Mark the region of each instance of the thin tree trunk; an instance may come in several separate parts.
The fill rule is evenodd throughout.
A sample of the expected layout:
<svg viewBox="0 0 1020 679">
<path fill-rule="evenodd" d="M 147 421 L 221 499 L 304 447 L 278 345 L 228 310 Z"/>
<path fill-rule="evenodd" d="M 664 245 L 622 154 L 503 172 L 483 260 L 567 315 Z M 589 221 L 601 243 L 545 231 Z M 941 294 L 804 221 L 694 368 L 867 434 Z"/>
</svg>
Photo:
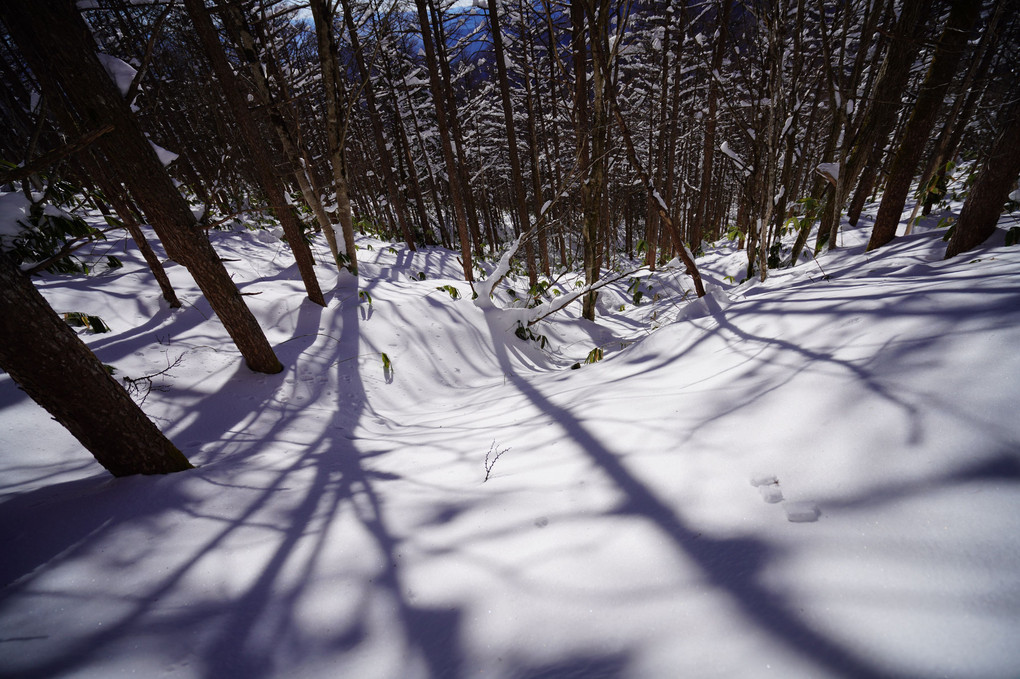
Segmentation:
<svg viewBox="0 0 1020 679">
<path fill-rule="evenodd" d="M 320 286 L 314 271 L 314 262 L 308 245 L 304 239 L 300 222 L 286 199 L 285 187 L 269 163 L 269 155 L 276 152 L 263 142 L 252 113 L 248 108 L 232 69 L 227 60 L 203 0 L 185 0 L 185 6 L 224 95 L 255 168 L 262 188 L 269 200 L 269 204 L 283 228 L 296 262 L 309 299 L 320 306 L 326 306 Z"/>
<path fill-rule="evenodd" d="M 428 17 L 428 10 L 425 0 L 415 0 L 418 15 L 421 28 L 421 34 L 429 73 L 431 89 L 446 167 L 461 247 L 462 264 L 466 281 L 473 282 L 472 254 L 462 190 L 467 188 L 461 186 L 448 126 L 448 114 L 442 81 L 440 75 Z"/>
<path fill-rule="evenodd" d="M 344 246 L 342 254 L 346 257 L 346 265 L 352 274 L 358 276 L 358 267 L 345 154 L 345 140 L 348 121 L 340 118 L 340 73 L 337 61 L 337 52 L 332 24 L 333 15 L 326 0 L 309 0 L 314 20 L 326 102 L 326 125 L 330 159 L 336 196 L 336 207 L 340 221 Z"/>
<path fill-rule="evenodd" d="M 597 281 L 598 271 L 596 264 L 595 241 L 598 229 L 598 218 L 600 202 L 597 190 L 601 185 L 596 177 L 592 161 L 593 142 L 598 133 L 598 123 L 589 120 L 589 93 L 587 81 L 587 49 L 585 37 L 585 17 L 586 9 L 582 4 L 585 0 L 571 0 L 570 7 L 572 52 L 575 84 L 574 109 L 578 165 L 581 187 L 583 263 L 586 285 L 592 285 Z M 594 321 L 597 293 L 592 292 L 584 295 L 582 303 L 582 316 L 588 320 Z M 590 34 L 588 40 L 593 42 L 596 38 Z M 589 26 L 589 34 L 597 29 Z M 595 106 L 602 104 L 600 99 Z"/>
<path fill-rule="evenodd" d="M 352 50 L 362 83 L 368 110 L 372 132 L 390 202 L 395 212 L 401 233 L 409 249 L 416 250 L 414 239 L 407 221 L 405 204 L 393 175 L 391 155 L 384 140 L 382 124 L 376 101 L 375 92 L 360 44 L 357 28 L 354 23 L 350 0 L 341 0 L 346 24 L 350 38 Z"/>
<path fill-rule="evenodd" d="M 710 205 L 710 190 L 713 173 L 715 138 L 717 119 L 719 84 L 717 80 L 726 48 L 727 32 L 733 0 L 722 0 L 719 13 L 716 41 L 709 77 L 709 87 L 704 129 L 703 162 L 698 200 L 691 226 L 691 241 L 696 249 L 700 244 Z"/>
<path fill-rule="evenodd" d="M 612 80 L 606 76 L 608 105 L 620 131 L 628 160 L 646 190 L 648 197 L 654 201 L 661 219 L 676 243 L 680 243 L 679 256 L 686 268 L 687 274 L 691 276 L 698 297 L 703 297 L 706 293 L 693 255 L 683 242 L 682 236 L 671 218 L 669 207 L 654 185 L 651 178 L 640 162 L 628 128 L 619 106 L 615 85 Z M 595 69 L 608 77 L 609 67 L 607 61 L 608 55 L 601 51 L 595 53 Z"/>
<path fill-rule="evenodd" d="M 492 37 L 505 125 L 511 169 L 512 189 L 517 216 L 523 233 L 529 231 L 529 216 L 513 115 L 513 110 L 503 48 L 502 37 L 497 7 L 498 0 L 487 3 L 490 32 Z M 526 234 L 524 245 L 530 287 L 536 287 L 538 280 L 533 235 Z"/>
<path fill-rule="evenodd" d="M 305 202 L 316 217 L 316 221 L 326 240 L 334 265 L 340 268 L 339 247 L 331 221 L 323 205 L 304 152 L 300 147 L 299 137 L 288 122 L 281 105 L 274 97 L 266 75 L 267 69 L 282 88 L 286 88 L 286 82 L 275 59 L 267 58 L 268 67 L 264 69 L 254 37 L 248 29 L 241 9 L 236 5 L 225 0 L 217 0 L 223 23 L 235 47 L 247 65 L 260 105 L 270 110 L 267 117 L 275 132 L 287 161 L 293 167 L 293 175 Z M 289 98 L 285 89 L 283 99 Z"/>
</svg>

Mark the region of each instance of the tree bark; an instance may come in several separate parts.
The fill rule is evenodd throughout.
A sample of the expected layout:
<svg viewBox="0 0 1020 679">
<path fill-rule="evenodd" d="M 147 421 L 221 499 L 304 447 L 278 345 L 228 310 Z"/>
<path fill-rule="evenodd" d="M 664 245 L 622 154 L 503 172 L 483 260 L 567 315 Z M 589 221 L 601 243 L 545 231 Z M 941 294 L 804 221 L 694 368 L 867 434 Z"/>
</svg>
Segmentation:
<svg viewBox="0 0 1020 679">
<path fill-rule="evenodd" d="M 466 188 L 461 185 L 449 129 L 447 107 L 428 15 L 428 8 L 425 0 L 415 0 L 421 30 L 421 34 L 429 75 L 430 85 L 444 157 L 460 242 L 463 268 L 466 282 L 473 281 L 471 242 L 469 238 L 463 192 Z"/>
<path fill-rule="evenodd" d="M 980 3 L 975 0 L 955 0 L 905 131 L 903 138 L 895 156 L 867 249 L 871 251 L 889 242 L 895 237 L 914 173 L 920 160 L 933 125 L 967 43 L 970 31 L 978 17 Z"/>
<path fill-rule="evenodd" d="M 949 258 L 975 247 L 986 240 L 994 232 L 1005 202 L 1020 173 L 1020 102 L 1015 102 L 1004 116 L 998 137 L 977 179 L 966 200 L 948 246 L 945 258 Z"/>
<path fill-rule="evenodd" d="M 691 243 L 697 249 L 700 245 L 710 206 L 710 190 L 713 172 L 715 137 L 718 106 L 718 84 L 716 76 L 720 71 L 726 47 L 727 31 L 733 0 L 722 0 L 720 9 L 716 41 L 709 77 L 709 86 L 707 108 L 705 117 L 702 174 L 696 210 L 692 222 Z"/>
<path fill-rule="evenodd" d="M 141 208 L 164 244 L 170 257 L 182 263 L 192 275 L 251 369 L 258 372 L 275 373 L 283 369 L 261 329 L 204 233 L 200 229 L 187 203 L 178 191 L 115 85 L 99 62 L 91 32 L 70 0 L 42 0 L 32 3 L 0 2 L 0 15 L 53 105 L 66 107 L 66 120 L 77 120 L 79 128 L 90 129 L 109 123 L 115 126 L 113 131 L 97 140 L 94 148 L 104 155 L 111 177 L 124 184 Z M 73 136 L 81 130 L 66 130 Z"/>
<path fill-rule="evenodd" d="M 0 365 L 30 397 L 43 407 L 87 449 L 103 467 L 115 476 L 170 473 L 193 468 L 185 456 L 162 434 L 107 371 L 97 357 L 58 316 L 26 277 L 20 273 L 7 255 L 0 252 Z"/>
<path fill-rule="evenodd" d="M 288 122 L 281 99 L 285 102 L 290 99 L 284 77 L 276 60 L 266 45 L 262 51 L 266 66 L 260 58 L 258 46 L 239 6 L 227 0 L 216 0 L 225 29 L 239 55 L 247 66 L 259 105 L 268 110 L 267 118 L 276 133 L 288 165 L 293 168 L 293 175 L 304 200 L 315 216 L 316 221 L 326 240 L 334 264 L 338 269 L 342 267 L 335 230 L 320 198 L 320 191 L 316 189 L 314 174 L 307 161 L 307 153 L 301 148 L 299 128 L 297 124 Z M 267 71 L 278 84 L 283 92 L 275 99 L 267 77 Z"/>
<path fill-rule="evenodd" d="M 607 86 L 606 96 L 608 105 L 621 134 L 628 161 L 640 180 L 647 193 L 648 198 L 655 203 L 660 218 L 673 239 L 678 245 L 678 254 L 693 282 L 697 296 L 702 298 L 705 294 L 705 289 L 693 255 L 683 242 L 682 235 L 672 219 L 668 205 L 655 187 L 650 176 L 640 162 L 631 136 L 619 105 L 615 84 L 609 77 L 608 55 L 603 51 L 594 53 L 595 65 L 595 72 L 603 72 Z"/>
<path fill-rule="evenodd" d="M 529 284 L 532 288 L 537 285 L 538 280 L 535 256 L 534 235 L 529 233 L 529 219 L 526 196 L 513 116 L 513 111 L 503 49 L 502 36 L 497 8 L 498 0 L 491 0 L 487 3 L 490 32 L 492 37 L 505 125 L 511 169 L 512 187 L 514 202 L 524 239 L 526 262 L 529 279 Z"/>
<path fill-rule="evenodd" d="M 571 0 L 570 7 L 572 53 L 575 85 L 574 98 L 574 107 L 577 165 L 581 183 L 582 228 L 581 232 L 583 261 L 586 285 L 593 285 L 598 278 L 596 242 L 601 201 L 600 189 L 604 185 L 591 155 L 598 159 L 598 150 L 593 147 L 600 131 L 599 120 L 589 120 L 589 92 L 587 80 L 587 42 L 594 43 L 598 38 L 592 35 L 599 27 L 588 25 L 589 38 L 585 41 L 585 15 L 588 10 L 584 2 L 597 0 Z M 594 321 L 597 293 L 590 292 L 584 295 L 582 303 L 582 317 Z M 593 108 L 598 109 L 604 102 L 597 96 Z M 594 15 L 597 10 L 593 7 L 590 13 Z"/>
<path fill-rule="evenodd" d="M 333 15 L 326 0 L 310 0 L 309 4 L 313 15 L 326 102 L 326 124 L 330 158 L 336 195 L 336 207 L 340 220 L 347 268 L 353 275 L 358 276 L 358 267 L 345 154 L 345 142 L 347 121 L 340 121 L 340 76 L 335 39 L 332 24 Z"/>
<path fill-rule="evenodd" d="M 375 145 L 379 159 L 387 192 L 398 222 L 401 233 L 409 249 L 416 250 L 414 239 L 407 221 L 406 208 L 403 197 L 398 188 L 393 173 L 391 155 L 384 140 L 382 124 L 377 105 L 374 88 L 361 47 L 357 29 L 355 25 L 350 0 L 341 0 L 346 24 L 350 38 L 352 50 L 362 83 Z"/>
<path fill-rule="evenodd" d="M 259 181 L 272 209 L 283 228 L 296 262 L 309 299 L 320 306 L 326 306 L 320 286 L 314 271 L 314 262 L 309 248 L 303 237 L 301 225 L 291 206 L 287 203 L 285 189 L 280 178 L 269 164 L 269 155 L 277 155 L 274 150 L 264 145 L 254 117 L 247 104 L 232 69 L 227 60 L 203 0 L 185 0 L 185 6 L 233 116 L 257 173 Z"/>
</svg>

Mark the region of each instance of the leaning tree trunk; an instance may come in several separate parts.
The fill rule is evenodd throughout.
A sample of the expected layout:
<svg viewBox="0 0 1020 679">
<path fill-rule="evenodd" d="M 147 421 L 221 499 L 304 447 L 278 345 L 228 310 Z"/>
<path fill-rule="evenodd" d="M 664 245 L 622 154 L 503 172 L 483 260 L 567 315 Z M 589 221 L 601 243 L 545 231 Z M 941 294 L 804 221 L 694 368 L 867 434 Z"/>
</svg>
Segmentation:
<svg viewBox="0 0 1020 679">
<path fill-rule="evenodd" d="M 1000 126 L 1000 133 L 964 205 L 950 241 L 945 257 L 949 258 L 979 245 L 993 233 L 1010 191 L 1020 173 L 1020 103 L 1014 103 Z"/>
<path fill-rule="evenodd" d="M 335 267 L 342 268 L 335 230 L 320 198 L 321 192 L 314 186 L 313 171 L 306 160 L 307 155 L 300 142 L 300 134 L 292 115 L 289 121 L 285 111 L 286 102 L 292 99 L 277 60 L 268 49 L 260 49 L 255 37 L 249 29 L 240 7 L 225 0 L 217 0 L 220 16 L 227 34 L 243 63 L 247 64 L 257 103 L 257 108 L 268 110 L 267 118 L 275 131 L 285 158 L 306 204 L 316 217 L 316 221 L 326 240 Z M 270 74 L 282 90 L 278 98 L 273 95 L 268 78 Z"/>
<path fill-rule="evenodd" d="M 0 16 L 38 79 L 51 105 L 65 108 L 64 121 L 77 120 L 81 129 L 94 129 L 100 125 L 113 124 L 114 130 L 95 141 L 94 150 L 104 155 L 110 178 L 124 185 L 143 211 L 165 246 L 168 254 L 188 269 L 251 369 L 258 372 L 275 373 L 283 369 L 271 346 L 187 204 L 176 188 L 118 89 L 99 62 L 91 32 L 70 0 L 40 0 L 34 3 L 0 2 Z M 71 135 L 80 134 L 80 130 L 67 130 Z"/>
<path fill-rule="evenodd" d="M 303 235 L 301 225 L 293 209 L 287 202 L 283 182 L 270 165 L 269 156 L 278 154 L 262 139 L 252 112 L 250 112 L 236 77 L 227 59 L 203 0 L 185 0 L 186 10 L 192 22 L 240 132 L 262 188 L 275 215 L 283 228 L 296 262 L 309 299 L 320 306 L 326 306 L 320 286 L 314 271 L 314 261 Z"/>
<path fill-rule="evenodd" d="M 171 473 L 192 468 L 185 456 L 163 435 L 111 376 L 96 356 L 58 316 L 32 284 L 17 268 L 7 255 L 0 252 L 0 365 L 30 397 L 43 407 L 89 451 L 103 467 L 116 476 Z"/>
<path fill-rule="evenodd" d="M 934 122 L 966 46 L 970 31 L 978 16 L 980 4 L 974 0 L 955 0 L 930 66 L 904 133 L 903 139 L 896 153 L 867 249 L 873 250 L 891 241 L 895 236 L 914 173 L 920 161 Z"/>
</svg>

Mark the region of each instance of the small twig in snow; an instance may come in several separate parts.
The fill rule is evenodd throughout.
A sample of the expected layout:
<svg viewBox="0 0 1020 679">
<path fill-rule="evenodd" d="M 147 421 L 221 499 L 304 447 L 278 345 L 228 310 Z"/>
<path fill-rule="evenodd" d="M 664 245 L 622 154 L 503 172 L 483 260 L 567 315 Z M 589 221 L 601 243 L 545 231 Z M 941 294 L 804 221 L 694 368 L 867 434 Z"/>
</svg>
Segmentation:
<svg viewBox="0 0 1020 679">
<path fill-rule="evenodd" d="M 485 471 L 485 478 L 483 479 L 483 483 L 489 480 L 493 468 L 496 462 L 500 457 L 511 449 L 509 447 L 501 449 L 497 448 L 496 440 L 494 440 L 490 447 L 490 449 L 486 455 L 484 463 Z"/>
</svg>

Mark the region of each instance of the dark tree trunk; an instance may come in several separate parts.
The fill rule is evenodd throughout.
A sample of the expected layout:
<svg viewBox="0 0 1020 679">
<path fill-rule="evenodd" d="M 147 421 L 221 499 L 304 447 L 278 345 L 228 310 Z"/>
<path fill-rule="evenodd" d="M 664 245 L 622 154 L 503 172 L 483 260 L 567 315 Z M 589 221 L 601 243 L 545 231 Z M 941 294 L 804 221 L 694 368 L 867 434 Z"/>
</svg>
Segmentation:
<svg viewBox="0 0 1020 679">
<path fill-rule="evenodd" d="M 895 237 L 914 173 L 920 161 L 934 122 L 967 44 L 970 31 L 978 17 L 980 3 L 973 0 L 955 0 L 912 113 L 895 156 L 867 249 L 873 250 L 889 242 Z"/>
<path fill-rule="evenodd" d="M 361 48 L 357 29 L 355 25 L 350 0 L 341 0 L 346 24 L 350 38 L 352 50 L 362 83 L 369 114 L 373 137 L 390 201 L 395 212 L 402 236 L 411 251 L 417 250 L 407 219 L 405 202 L 393 175 L 391 154 L 384 140 L 382 124 L 377 105 L 374 88 Z"/>
<path fill-rule="evenodd" d="M 333 14 L 330 10 L 331 4 L 325 0 L 310 0 L 310 7 L 313 15 L 326 102 L 326 124 L 330 158 L 336 195 L 336 202 L 344 244 L 344 254 L 347 258 L 346 265 L 352 274 L 358 276 L 358 265 L 354 234 L 352 209 L 350 198 L 345 148 L 347 121 L 341 121 L 340 78 L 336 43 L 332 23 Z"/>
<path fill-rule="evenodd" d="M 690 241 L 695 250 L 700 246 L 710 209 L 710 190 L 713 172 L 715 138 L 717 118 L 719 84 L 715 76 L 721 69 L 727 41 L 727 31 L 732 4 L 732 0 L 723 0 L 718 11 L 719 15 L 715 49 L 709 76 L 709 84 L 707 108 L 705 117 L 702 174 L 695 214 L 691 223 Z"/>
<path fill-rule="evenodd" d="M 464 198 L 465 187 L 461 185 L 459 172 L 450 136 L 450 130 L 448 124 L 448 114 L 444 90 L 432 37 L 427 6 L 425 0 L 415 0 L 421 30 L 421 34 L 428 70 L 431 90 L 449 183 L 451 198 L 453 202 L 458 235 L 460 240 L 462 264 L 466 281 L 473 281 L 471 242 L 469 238 Z"/>
<path fill-rule="evenodd" d="M 102 466 L 116 476 L 171 473 L 192 468 L 187 459 L 157 428 L 110 375 L 96 356 L 58 316 L 26 277 L 20 273 L 6 254 L 0 253 L 0 365 L 30 397 L 47 410 L 57 422 L 68 429 Z"/>
<path fill-rule="evenodd" d="M 251 369 L 258 372 L 275 373 L 283 369 L 262 331 L 196 220 L 140 128 L 123 97 L 98 60 L 91 32 L 70 0 L 42 0 L 32 3 L 0 2 L 0 15 L 53 105 L 66 107 L 65 120 L 77 119 L 81 129 L 93 129 L 100 125 L 113 124 L 114 130 L 96 141 L 94 148 L 104 155 L 111 178 L 125 185 L 163 242 L 170 257 L 182 263 L 192 275 Z M 80 134 L 80 130 L 66 130 L 71 135 Z"/>
<path fill-rule="evenodd" d="M 513 109 L 510 96 L 510 91 L 503 51 L 502 36 L 497 8 L 497 1 L 488 2 L 488 16 L 491 36 L 493 40 L 494 52 L 508 144 L 514 202 L 523 235 L 529 281 L 529 285 L 533 288 L 537 285 L 538 279 L 535 257 L 534 236 L 530 231 L 526 197 L 513 117 Z"/>
<path fill-rule="evenodd" d="M 586 284 L 591 285 L 596 282 L 598 274 L 596 266 L 595 240 L 598 229 L 599 199 L 598 190 L 600 186 L 591 159 L 593 152 L 593 140 L 598 134 L 598 123 L 589 119 L 589 93 L 587 81 L 587 47 L 585 37 L 585 13 L 584 0 L 571 0 L 570 5 L 572 52 L 575 85 L 574 100 L 575 133 L 577 148 L 577 167 L 581 185 L 583 264 Z M 591 292 L 583 296 L 582 317 L 594 321 L 597 293 Z M 598 39 L 590 35 L 589 40 L 593 41 Z M 596 109 L 602 102 L 598 101 L 595 105 Z"/>
<path fill-rule="evenodd" d="M 285 189 L 281 179 L 270 165 L 270 156 L 278 156 L 274 149 L 263 141 L 253 115 L 249 109 L 232 69 L 227 60 L 203 0 L 185 0 L 185 5 L 211 66 L 243 139 L 258 176 L 259 181 L 272 209 L 283 228 L 296 262 L 309 299 L 320 306 L 325 306 L 325 301 L 314 271 L 314 262 L 309 248 L 303 237 L 301 225 L 292 207 L 287 203 Z"/>
<path fill-rule="evenodd" d="M 984 241 L 993 233 L 1010 191 L 1020 173 L 1020 103 L 1014 103 L 1005 115 L 1000 127 L 1000 133 L 964 205 L 949 244 L 945 257 L 949 258 L 975 247 Z"/>
</svg>

